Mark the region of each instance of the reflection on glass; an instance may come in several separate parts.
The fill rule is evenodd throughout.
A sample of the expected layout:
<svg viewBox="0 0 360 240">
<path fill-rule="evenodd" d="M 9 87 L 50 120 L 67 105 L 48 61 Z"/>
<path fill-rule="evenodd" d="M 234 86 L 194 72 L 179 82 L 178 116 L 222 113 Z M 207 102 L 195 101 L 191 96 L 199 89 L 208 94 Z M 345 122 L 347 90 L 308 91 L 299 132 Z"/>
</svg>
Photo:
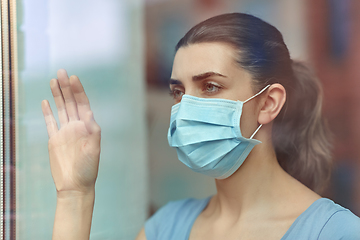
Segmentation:
<svg viewBox="0 0 360 240">
<path fill-rule="evenodd" d="M 15 57 L 17 54 L 17 49 L 16 18 L 16 1 L 10 0 L 12 1 L 1 1 L 1 53 L 2 51 L 1 60 L 2 69 L 1 74 L 2 85 L 1 83 L 1 97 L 0 109 L 2 113 L 0 122 L 1 128 L 1 230 L 1 239 L 15 239 L 16 235 L 15 219 L 16 209 L 16 162 L 16 136 L 17 123 L 16 119 L 17 105 L 17 93 L 16 89 L 17 85 L 17 58 Z"/>
<path fill-rule="evenodd" d="M 95 118 L 101 127 L 103 136 L 99 175 L 96 185 L 96 198 L 92 226 L 91 239 L 133 239 L 147 218 L 146 167 L 144 106 L 142 30 L 142 14 L 140 1 L 98 1 L 46 0 L 40 1 L 25 0 L 18 1 L 19 69 L 19 99 L 18 156 L 17 169 L 18 179 L 16 183 L 17 199 L 17 239 L 51 239 L 56 201 L 56 192 L 50 170 L 47 148 L 48 138 L 40 104 L 43 99 L 48 99 L 55 110 L 49 86 L 50 79 L 55 77 L 58 69 L 65 68 L 70 75 L 75 74 L 79 76 L 86 90 Z"/>
</svg>

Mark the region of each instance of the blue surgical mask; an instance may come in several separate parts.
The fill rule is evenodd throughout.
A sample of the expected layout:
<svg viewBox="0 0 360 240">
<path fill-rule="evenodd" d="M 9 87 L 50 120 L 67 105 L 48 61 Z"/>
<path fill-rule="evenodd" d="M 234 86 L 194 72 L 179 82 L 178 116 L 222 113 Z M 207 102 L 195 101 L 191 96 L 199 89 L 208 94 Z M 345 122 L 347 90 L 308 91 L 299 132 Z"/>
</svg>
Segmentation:
<svg viewBox="0 0 360 240">
<path fill-rule="evenodd" d="M 234 173 L 241 165 L 249 154 L 253 147 L 261 142 L 252 138 L 260 128 L 261 124 L 249 139 L 242 136 L 240 128 L 240 120 L 242 112 L 243 104 L 254 98 L 267 89 L 271 85 L 268 85 L 258 93 L 245 101 L 235 101 L 223 99 L 214 99 L 200 98 L 188 95 L 183 95 L 181 102 L 172 107 L 170 125 L 168 132 L 168 141 L 170 146 L 176 148 L 179 160 L 194 171 L 219 179 L 225 179 Z"/>
</svg>

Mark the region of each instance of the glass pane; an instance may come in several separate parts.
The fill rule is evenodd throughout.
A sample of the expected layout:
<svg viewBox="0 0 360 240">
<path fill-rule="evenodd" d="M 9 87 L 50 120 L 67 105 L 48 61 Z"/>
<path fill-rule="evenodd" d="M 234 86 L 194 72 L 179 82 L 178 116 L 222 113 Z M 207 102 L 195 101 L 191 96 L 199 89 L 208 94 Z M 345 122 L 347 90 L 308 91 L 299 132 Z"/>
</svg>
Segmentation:
<svg viewBox="0 0 360 240">
<path fill-rule="evenodd" d="M 56 202 L 56 192 L 50 170 L 47 147 L 48 138 L 40 104 L 43 99 L 48 99 L 55 114 L 56 111 L 49 87 L 49 80 L 56 77 L 56 71 L 64 67 L 70 75 L 78 75 L 83 84 L 91 103 L 95 118 L 102 128 L 102 149 L 99 174 L 96 185 L 96 196 L 91 235 L 91 239 L 133 239 L 141 228 L 147 216 L 147 176 L 145 114 L 144 98 L 142 32 L 142 1 L 110 0 L 105 1 L 71 0 L 18 0 L 19 87 L 19 130 L 19 152 L 17 166 L 18 175 L 17 188 L 17 239 L 51 239 Z"/>
</svg>

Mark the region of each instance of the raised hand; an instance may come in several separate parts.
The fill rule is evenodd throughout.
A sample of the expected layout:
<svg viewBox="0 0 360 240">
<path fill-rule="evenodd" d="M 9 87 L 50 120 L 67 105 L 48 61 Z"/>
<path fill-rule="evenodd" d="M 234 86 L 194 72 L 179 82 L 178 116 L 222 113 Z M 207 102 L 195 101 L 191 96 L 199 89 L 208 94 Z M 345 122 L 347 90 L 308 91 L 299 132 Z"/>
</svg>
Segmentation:
<svg viewBox="0 0 360 240">
<path fill-rule="evenodd" d="M 89 101 L 77 76 L 72 76 L 69 78 L 65 70 L 61 69 L 57 72 L 58 79 L 51 79 L 50 85 L 57 109 L 60 123 L 60 129 L 58 127 L 48 101 L 46 99 L 41 103 L 49 137 L 48 144 L 51 170 L 58 194 L 86 193 L 93 191 L 97 175 L 99 162 L 101 133 L 99 125 L 95 121 L 90 106 Z"/>
</svg>

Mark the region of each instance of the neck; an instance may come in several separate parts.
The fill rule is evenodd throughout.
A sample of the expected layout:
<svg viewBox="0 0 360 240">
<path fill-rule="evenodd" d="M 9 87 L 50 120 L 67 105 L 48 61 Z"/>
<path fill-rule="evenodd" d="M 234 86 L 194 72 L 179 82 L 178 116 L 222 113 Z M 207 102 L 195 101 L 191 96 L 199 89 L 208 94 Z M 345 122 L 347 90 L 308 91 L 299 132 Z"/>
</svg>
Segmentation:
<svg viewBox="0 0 360 240">
<path fill-rule="evenodd" d="M 258 210 L 263 212 L 268 209 L 272 209 L 284 200 L 284 195 L 288 193 L 290 185 L 297 185 L 295 180 L 282 169 L 278 162 L 272 145 L 265 141 L 255 147 L 240 168 L 232 175 L 229 178 L 220 180 L 216 179 L 216 183 L 217 193 L 210 203 L 212 206 L 213 211 L 217 211 L 218 214 L 233 215 L 236 219 L 242 214 L 250 213 L 252 214 Z"/>
</svg>

